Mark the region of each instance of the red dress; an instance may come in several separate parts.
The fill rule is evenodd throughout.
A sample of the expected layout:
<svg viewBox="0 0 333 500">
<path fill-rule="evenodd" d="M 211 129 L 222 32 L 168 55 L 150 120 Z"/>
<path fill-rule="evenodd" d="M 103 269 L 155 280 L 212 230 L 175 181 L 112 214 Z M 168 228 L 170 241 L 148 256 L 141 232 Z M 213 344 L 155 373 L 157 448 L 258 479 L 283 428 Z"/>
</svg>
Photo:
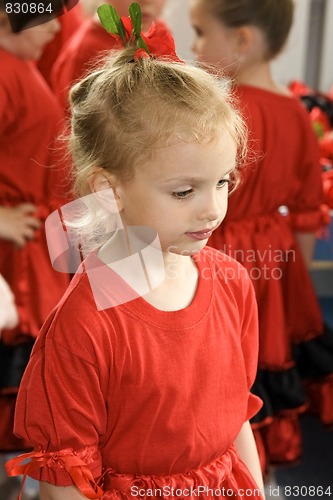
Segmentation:
<svg viewBox="0 0 333 500">
<path fill-rule="evenodd" d="M 54 97 L 34 65 L 23 61 L 0 49 L 1 71 L 0 80 L 0 205 L 10 207 L 27 202 L 37 205 L 37 215 L 42 221 L 58 206 L 64 203 L 64 194 L 68 188 L 64 167 L 52 153 L 51 148 L 63 124 L 63 118 Z M 0 271 L 13 291 L 20 319 L 19 325 L 15 329 L 3 331 L 1 341 L 1 394 L 16 393 L 24 363 L 23 358 L 28 358 L 28 352 L 44 321 L 67 287 L 69 282 L 68 276 L 54 271 L 51 265 L 44 232 L 42 228 L 37 233 L 35 238 L 20 249 L 10 242 L 0 240 Z M 11 444 L 11 431 L 7 426 L 14 408 L 15 399 L 8 408 L 1 395 L 0 402 L 0 449 L 10 449 L 12 445 L 22 450 L 21 443 Z M 9 367 L 5 366 L 9 357 L 15 350 L 5 346 L 20 344 L 16 351 L 23 366 L 15 368 L 14 372 L 9 373 Z"/>
<path fill-rule="evenodd" d="M 54 38 L 44 49 L 43 54 L 37 62 L 37 66 L 43 76 L 49 85 L 51 85 L 50 77 L 53 65 L 66 44 L 83 22 L 83 14 L 81 5 L 79 2 L 76 6 L 61 16 L 57 18 L 60 24 L 60 29 L 56 34 Z"/>
<path fill-rule="evenodd" d="M 66 295 L 47 321 L 36 344 L 20 389 L 16 414 L 15 432 L 22 437 L 29 438 L 35 447 L 30 464 L 17 467 L 25 455 L 7 464 L 7 471 L 16 474 L 22 472 L 57 485 L 77 485 L 88 498 L 133 498 L 133 486 L 148 490 L 160 487 L 195 488 L 199 485 L 233 490 L 257 488 L 246 467 L 239 459 L 233 443 L 243 424 L 258 411 L 262 402 L 250 392 L 257 366 L 257 315 L 254 292 L 246 272 L 238 263 L 208 247 L 194 258 L 199 270 L 199 282 L 195 297 L 190 305 L 182 310 L 169 312 L 158 310 L 141 298 L 99 312 L 96 308 L 86 271 L 75 276 Z M 116 297 L 124 282 L 93 254 L 86 261 L 86 270 L 101 268 L 107 293 Z M 88 478 L 94 478 L 104 491 L 89 487 Z M 246 498 L 239 493 L 236 498 Z"/>
<path fill-rule="evenodd" d="M 64 110 L 68 111 L 68 92 L 73 83 L 81 78 L 105 55 L 111 50 L 119 47 L 115 38 L 110 35 L 100 23 L 91 18 L 83 23 L 61 52 L 54 65 L 51 75 L 51 84 L 59 103 Z M 162 32 L 167 31 L 167 27 L 161 20 L 155 21 L 156 29 Z"/>
<path fill-rule="evenodd" d="M 323 332 L 323 324 L 320 310 L 310 278 L 294 236 L 294 232 L 315 232 L 321 225 L 322 184 L 317 142 L 305 110 L 295 98 L 244 85 L 236 87 L 236 96 L 249 128 L 250 160 L 242 173 L 242 184 L 230 197 L 227 215 L 221 227 L 214 233 L 209 241 L 210 245 L 225 252 L 241 262 L 246 267 L 253 282 L 258 302 L 260 339 L 259 348 L 259 370 L 256 385 L 266 403 L 266 413 L 257 417 L 256 424 L 272 413 L 276 416 L 273 422 L 264 432 L 269 457 L 273 462 L 294 461 L 300 454 L 297 413 L 305 409 L 306 398 L 299 374 L 295 367 L 293 346 L 313 339 Z M 330 404 L 329 418 L 333 424 L 333 404 L 326 393 L 324 405 Z M 326 389 L 332 395 L 332 382 L 326 380 Z"/>
</svg>

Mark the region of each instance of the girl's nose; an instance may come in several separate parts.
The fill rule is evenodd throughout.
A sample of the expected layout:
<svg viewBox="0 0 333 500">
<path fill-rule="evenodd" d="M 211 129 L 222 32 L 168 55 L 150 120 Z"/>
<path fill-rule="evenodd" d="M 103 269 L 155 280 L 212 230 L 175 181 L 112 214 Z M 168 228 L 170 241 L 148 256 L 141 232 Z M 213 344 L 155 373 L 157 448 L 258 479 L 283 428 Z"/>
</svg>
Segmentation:
<svg viewBox="0 0 333 500">
<path fill-rule="evenodd" d="M 200 220 L 204 220 L 213 221 L 219 219 L 221 213 L 221 209 L 219 201 L 217 195 L 217 193 L 213 193 L 215 194 L 205 197 L 203 201 L 201 209 L 198 217 Z"/>
</svg>

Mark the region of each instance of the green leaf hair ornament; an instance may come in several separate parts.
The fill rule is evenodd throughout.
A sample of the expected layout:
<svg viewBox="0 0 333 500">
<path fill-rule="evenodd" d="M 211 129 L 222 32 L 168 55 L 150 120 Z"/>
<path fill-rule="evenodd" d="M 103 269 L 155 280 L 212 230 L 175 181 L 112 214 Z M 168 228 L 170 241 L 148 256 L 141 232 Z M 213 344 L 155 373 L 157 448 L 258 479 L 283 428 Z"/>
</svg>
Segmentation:
<svg viewBox="0 0 333 500">
<path fill-rule="evenodd" d="M 144 58 L 150 57 L 170 60 L 179 63 L 183 63 L 176 54 L 174 41 L 168 29 L 163 25 L 156 26 L 154 22 L 147 32 L 142 33 L 142 17 L 141 8 L 138 3 L 132 3 L 129 8 L 129 17 L 120 17 L 114 7 L 108 4 L 104 4 L 98 7 L 97 12 L 102 25 L 106 30 L 117 42 L 117 47 L 135 47 L 134 61 Z"/>
<path fill-rule="evenodd" d="M 124 47 L 133 46 L 139 49 L 143 49 L 149 57 L 150 52 L 146 42 L 145 41 L 142 36 L 141 28 L 142 22 L 141 6 L 137 3 L 132 3 L 129 8 L 129 15 L 131 23 L 131 29 L 127 26 L 124 25 L 128 18 L 120 18 L 115 8 L 108 4 L 104 4 L 98 7 L 97 12 L 102 25 L 109 33 L 115 37 L 119 37 Z"/>
</svg>

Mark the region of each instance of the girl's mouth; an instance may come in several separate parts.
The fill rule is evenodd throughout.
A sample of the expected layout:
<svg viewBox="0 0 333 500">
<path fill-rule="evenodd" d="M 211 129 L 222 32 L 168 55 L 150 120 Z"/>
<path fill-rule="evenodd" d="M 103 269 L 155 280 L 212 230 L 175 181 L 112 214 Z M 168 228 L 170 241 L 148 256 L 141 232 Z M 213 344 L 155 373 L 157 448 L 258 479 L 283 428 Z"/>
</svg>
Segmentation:
<svg viewBox="0 0 333 500">
<path fill-rule="evenodd" d="M 193 239 L 198 240 L 203 240 L 207 239 L 212 235 L 213 231 L 213 229 L 205 229 L 205 230 L 194 232 L 189 232 L 185 233 L 187 236 Z"/>
</svg>

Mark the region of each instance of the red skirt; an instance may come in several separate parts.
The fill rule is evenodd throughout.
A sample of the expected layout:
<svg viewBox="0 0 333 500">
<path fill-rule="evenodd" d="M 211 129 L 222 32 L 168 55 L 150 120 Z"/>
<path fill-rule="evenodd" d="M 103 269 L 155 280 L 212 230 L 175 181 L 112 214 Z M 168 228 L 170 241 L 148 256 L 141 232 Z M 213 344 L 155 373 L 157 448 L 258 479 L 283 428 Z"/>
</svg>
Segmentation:
<svg viewBox="0 0 333 500">
<path fill-rule="evenodd" d="M 324 326 L 320 309 L 310 277 L 295 239 L 288 218 L 277 212 L 248 220 L 230 221 L 213 233 L 208 244 L 241 262 L 248 272 L 254 286 L 258 303 L 259 321 L 259 359 L 257 379 L 252 389 L 264 402 L 262 409 L 251 422 L 258 441 L 258 450 L 262 450 L 261 462 L 265 465 L 265 453 L 268 463 L 289 463 L 298 459 L 302 452 L 299 414 L 310 408 L 316 408 L 318 415 L 325 424 L 333 425 L 333 332 Z M 308 366 L 317 367 L 312 373 L 307 370 Z"/>
</svg>

